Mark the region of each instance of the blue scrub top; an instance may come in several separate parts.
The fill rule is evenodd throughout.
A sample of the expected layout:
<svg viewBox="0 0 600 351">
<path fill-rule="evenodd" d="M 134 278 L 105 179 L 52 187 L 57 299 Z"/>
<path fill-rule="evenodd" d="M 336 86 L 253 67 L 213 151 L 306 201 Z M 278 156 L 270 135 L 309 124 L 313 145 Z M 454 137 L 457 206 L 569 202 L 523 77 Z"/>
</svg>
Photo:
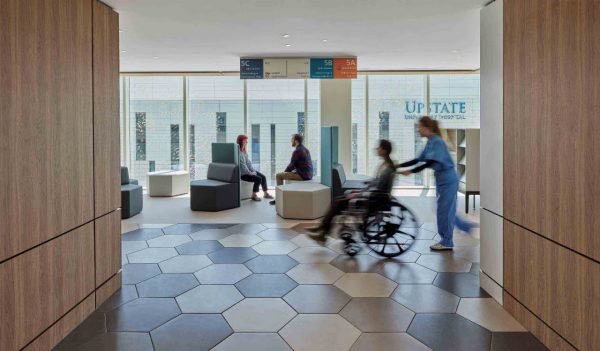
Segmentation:
<svg viewBox="0 0 600 351">
<path fill-rule="evenodd" d="M 429 138 L 425 147 L 418 159 L 421 162 L 433 161 L 431 167 L 434 171 L 437 185 L 440 185 L 458 181 L 458 177 L 455 170 L 455 166 L 446 144 L 440 136 L 435 135 Z"/>
</svg>

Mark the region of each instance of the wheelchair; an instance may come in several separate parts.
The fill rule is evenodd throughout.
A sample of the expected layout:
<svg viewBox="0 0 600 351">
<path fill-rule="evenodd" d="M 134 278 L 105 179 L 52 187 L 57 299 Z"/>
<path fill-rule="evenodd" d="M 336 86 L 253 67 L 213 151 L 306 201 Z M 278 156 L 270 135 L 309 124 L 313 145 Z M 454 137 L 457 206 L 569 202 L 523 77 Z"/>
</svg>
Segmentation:
<svg viewBox="0 0 600 351">
<path fill-rule="evenodd" d="M 349 201 L 348 208 L 340 213 L 336 221 L 343 223 L 338 235 L 344 242 L 344 252 L 350 256 L 354 256 L 365 246 L 380 256 L 388 258 L 399 256 L 409 249 L 413 244 L 416 238 L 416 234 L 420 225 L 416 216 L 411 210 L 387 193 L 379 192 L 367 192 Z"/>
</svg>

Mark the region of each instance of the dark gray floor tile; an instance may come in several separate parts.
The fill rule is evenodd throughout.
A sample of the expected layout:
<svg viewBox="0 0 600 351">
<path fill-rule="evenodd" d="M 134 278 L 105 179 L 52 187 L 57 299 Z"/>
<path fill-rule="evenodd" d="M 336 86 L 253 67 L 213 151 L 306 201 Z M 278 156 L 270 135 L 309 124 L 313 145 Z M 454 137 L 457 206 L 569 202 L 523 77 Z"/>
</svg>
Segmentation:
<svg viewBox="0 0 600 351">
<path fill-rule="evenodd" d="M 217 241 L 208 240 L 204 241 L 192 241 L 181 245 L 176 247 L 177 252 L 182 255 L 205 255 L 223 248 L 223 245 Z"/>
<path fill-rule="evenodd" d="M 88 342 L 78 347 L 73 349 L 73 351 L 152 351 L 154 350 L 149 333 L 139 333 L 125 332 L 113 333 L 111 332 L 95 337 Z"/>
<path fill-rule="evenodd" d="M 482 289 L 480 287 L 479 276 L 474 274 L 466 273 L 439 273 L 433 283 L 434 285 L 439 287 L 460 297 L 490 297 L 490 295 Z"/>
<path fill-rule="evenodd" d="M 254 274 L 247 277 L 235 284 L 239 291 L 246 297 L 282 297 L 295 288 L 298 284 L 293 280 L 284 274 Z"/>
<path fill-rule="evenodd" d="M 379 273 L 388 278 L 395 281 L 400 284 L 431 284 L 434 280 L 437 274 L 438 273 L 415 263 L 401 263 L 390 261 L 386 261 L 383 265 Z"/>
<path fill-rule="evenodd" d="M 480 269 L 480 263 L 473 263 L 471 269 L 469 273 L 477 275 L 479 275 Z"/>
<path fill-rule="evenodd" d="M 140 297 L 175 297 L 199 285 L 199 283 L 193 274 L 161 274 L 136 285 Z"/>
<path fill-rule="evenodd" d="M 107 320 L 107 331 L 117 331 L 148 332 L 161 325 L 180 314 L 180 311 L 177 304 L 173 298 L 139 298 L 124 305 L 106 314 Z"/>
<path fill-rule="evenodd" d="M 519 350 L 534 351 L 550 351 L 536 338 L 531 333 L 525 332 L 498 332 L 496 333 L 492 333 L 492 338 L 491 351 L 515 351 Z"/>
<path fill-rule="evenodd" d="M 244 264 L 254 273 L 285 273 L 298 264 L 298 262 L 286 255 L 270 255 L 266 256 L 259 256 L 252 259 Z"/>
<path fill-rule="evenodd" d="M 136 284 L 160 274 L 161 272 L 158 264 L 129 264 L 122 267 L 122 284 L 127 285 L 132 284 Z"/>
<path fill-rule="evenodd" d="M 74 348 L 87 342 L 95 337 L 106 333 L 106 317 L 104 313 L 100 312 L 94 312 L 78 326 L 64 339 L 53 350 L 60 351 L 72 350 Z"/>
<path fill-rule="evenodd" d="M 460 301 L 459 297 L 444 290 L 430 284 L 400 284 L 391 297 L 393 299 L 412 310 L 418 313 L 455 313 Z"/>
<path fill-rule="evenodd" d="M 219 229 L 226 228 L 232 226 L 231 224 L 176 224 L 163 228 L 162 231 L 167 235 L 186 235 L 205 229 Z"/>
<path fill-rule="evenodd" d="M 341 311 L 339 314 L 363 332 L 404 332 L 410 324 L 415 314 L 411 311 L 390 298 L 353 298 Z"/>
<path fill-rule="evenodd" d="M 137 229 L 126 233 L 121 235 L 121 241 L 144 241 L 148 240 L 164 235 L 161 229 L 151 228 L 143 228 L 141 229 Z"/>
<path fill-rule="evenodd" d="M 340 255 L 329 263 L 344 272 L 349 273 L 373 273 L 377 272 L 381 269 L 382 265 L 382 260 L 376 258 L 369 255 L 357 255 L 353 257 L 344 254 Z"/>
<path fill-rule="evenodd" d="M 139 297 L 135 286 L 133 285 L 124 285 L 101 305 L 98 309 L 98 311 L 107 312 L 135 299 Z"/>
<path fill-rule="evenodd" d="M 257 252 L 251 248 L 224 248 L 208 254 L 209 258 L 215 263 L 219 264 L 224 263 L 231 263 L 236 264 L 244 263 L 253 258 L 258 256 Z"/>
<path fill-rule="evenodd" d="M 233 332 L 223 317 L 218 314 L 186 314 L 181 315 L 158 328 L 151 333 L 152 338 L 156 351 L 196 351 L 209 350 L 231 335 Z"/>
<path fill-rule="evenodd" d="M 413 320 L 408 330 L 408 333 L 434 350 L 439 351 L 489 351 L 491 340 L 491 332 L 457 314 L 417 314 Z"/>
<path fill-rule="evenodd" d="M 284 296 L 284 300 L 299 313 L 337 313 L 350 301 L 351 297 L 338 288 L 332 285 L 300 285 Z"/>
</svg>

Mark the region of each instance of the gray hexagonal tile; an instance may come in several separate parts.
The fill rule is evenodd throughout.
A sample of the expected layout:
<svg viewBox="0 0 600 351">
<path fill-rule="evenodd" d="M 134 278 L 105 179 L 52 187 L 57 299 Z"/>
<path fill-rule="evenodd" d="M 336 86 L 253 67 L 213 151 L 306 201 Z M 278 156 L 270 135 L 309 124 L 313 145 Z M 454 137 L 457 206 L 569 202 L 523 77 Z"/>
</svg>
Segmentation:
<svg viewBox="0 0 600 351">
<path fill-rule="evenodd" d="M 353 297 L 389 297 L 393 290 L 396 288 L 397 284 L 377 273 L 347 273 L 334 284 L 334 285 Z"/>
<path fill-rule="evenodd" d="M 249 260 L 259 255 L 257 252 L 251 248 L 224 248 L 208 254 L 209 258 L 215 263 L 222 264 L 233 264 L 237 263 L 239 264 L 244 263 Z"/>
<path fill-rule="evenodd" d="M 409 250 L 398 256 L 393 258 L 389 258 L 385 259 L 386 261 L 402 263 L 413 263 L 417 261 L 421 254 L 417 252 L 413 251 Z M 378 259 L 383 259 L 380 255 L 373 251 L 369 251 L 369 255 Z"/>
<path fill-rule="evenodd" d="M 286 303 L 281 299 L 277 298 L 246 298 L 228 310 L 223 313 L 223 315 L 227 321 L 236 332 L 277 332 L 296 315 L 296 312 Z"/>
<path fill-rule="evenodd" d="M 481 297 L 485 298 L 491 296 L 480 287 L 479 275 L 468 273 L 438 273 L 433 283 L 436 286 L 460 297 L 473 297 L 471 298 Z"/>
<path fill-rule="evenodd" d="M 252 273 L 247 267 L 242 264 L 215 264 L 202 269 L 194 274 L 201 284 L 234 284 L 252 274 Z"/>
<path fill-rule="evenodd" d="M 488 351 L 491 343 L 491 332 L 485 329 L 457 314 L 451 313 L 443 313 L 439 314 L 417 314 L 414 319 L 409 328 L 408 333 L 429 347 L 435 350 L 446 351 Z M 440 335 L 452 335 L 452 337 L 440 337 Z"/>
<path fill-rule="evenodd" d="M 291 257 L 300 263 L 329 263 L 339 255 L 330 249 L 325 247 L 302 247 L 290 253 L 289 256 Z"/>
<path fill-rule="evenodd" d="M 68 349 L 71 351 L 104 351 L 108 350 L 115 351 L 125 350 L 130 351 L 154 351 L 150 335 L 146 333 L 118 332 L 111 332 L 98 335 L 87 342 L 77 347 Z"/>
<path fill-rule="evenodd" d="M 264 241 L 254 246 L 253 249 L 257 251 L 260 255 L 285 255 L 297 249 L 297 246 L 290 241 L 284 240 L 286 241 Z"/>
<path fill-rule="evenodd" d="M 363 332 L 389 332 L 389 333 L 406 331 L 412 320 L 414 313 L 390 298 L 354 298 L 341 310 L 340 315 L 342 316 Z"/>
<path fill-rule="evenodd" d="M 300 284 L 333 284 L 345 274 L 343 272 L 329 264 L 317 264 L 300 264 L 290 270 L 286 274 Z"/>
<path fill-rule="evenodd" d="M 247 351 L 293 351 L 283 340 L 277 333 L 235 333 L 211 350 L 214 351 L 238 351 L 242 350 Z"/>
<path fill-rule="evenodd" d="M 98 309 L 98 311 L 103 312 L 107 312 L 112 310 L 126 303 L 138 298 L 137 288 L 133 285 L 124 285 L 101 305 Z"/>
<path fill-rule="evenodd" d="M 351 297 L 339 289 L 331 285 L 300 285 L 286 295 L 284 296 L 284 300 L 294 308 L 298 313 L 337 313 L 350 301 Z"/>
<path fill-rule="evenodd" d="M 398 302 L 412 310 L 418 313 L 454 313 L 460 300 L 458 297 L 432 285 L 426 284 L 405 284 L 398 287 L 394 292 L 391 297 Z"/>
<path fill-rule="evenodd" d="M 191 241 L 190 237 L 186 235 L 164 235 L 147 241 L 150 248 L 151 247 L 175 247 Z"/>
<path fill-rule="evenodd" d="M 201 285 L 177 297 L 176 300 L 180 308 L 183 313 L 221 313 L 244 298 L 234 286 L 230 285 Z"/>
<path fill-rule="evenodd" d="M 340 255 L 329 263 L 342 271 L 349 273 L 373 273 L 377 272 L 381 269 L 382 265 L 382 261 L 368 255 L 357 255 L 353 257 L 346 255 Z"/>
<path fill-rule="evenodd" d="M 172 248 L 148 248 L 128 254 L 128 259 L 130 263 L 158 263 L 178 255 L 176 250 Z"/>
<path fill-rule="evenodd" d="M 223 246 L 217 241 L 191 241 L 176 247 L 177 252 L 182 255 L 205 255 L 213 252 L 223 248 Z"/>
<path fill-rule="evenodd" d="M 180 255 L 167 260 L 160 263 L 159 266 L 163 273 L 193 273 L 199 270 L 212 264 L 212 261 L 205 255 Z"/>
<path fill-rule="evenodd" d="M 164 235 L 161 229 L 151 229 L 145 228 L 147 229 L 137 229 L 133 230 L 121 235 L 121 241 L 144 241 L 148 240 Z"/>
<path fill-rule="evenodd" d="M 322 247 L 326 245 L 326 243 L 321 242 L 311 239 L 308 235 L 304 234 L 300 234 L 298 235 L 292 239 L 290 241 L 297 245 L 299 247 Z"/>
<path fill-rule="evenodd" d="M 226 229 L 205 229 L 194 233 L 191 233 L 189 236 L 194 240 L 219 240 L 225 238 L 230 235 L 232 234 Z"/>
<path fill-rule="evenodd" d="M 291 240 L 299 234 L 294 231 L 289 229 L 277 228 L 270 228 L 272 229 L 267 229 L 257 234 L 264 240 L 272 241 L 276 241 Z"/>
<path fill-rule="evenodd" d="M 493 298 L 463 298 L 461 300 L 456 313 L 476 323 L 493 332 L 524 332 L 527 330 L 517 321 L 499 304 Z"/>
<path fill-rule="evenodd" d="M 269 255 L 265 256 L 259 256 L 252 259 L 244 264 L 254 273 L 285 273 L 298 264 L 295 260 L 286 255 Z"/>
<path fill-rule="evenodd" d="M 431 284 L 437 275 L 437 272 L 433 271 L 418 264 L 412 263 L 385 262 L 379 273 L 388 278 L 400 284 Z"/>
<path fill-rule="evenodd" d="M 235 284 L 238 290 L 246 297 L 282 297 L 297 286 L 297 283 L 284 274 L 252 274 Z"/>
<path fill-rule="evenodd" d="M 124 285 L 131 284 L 136 284 L 153 277 L 162 274 L 158 264 L 136 264 L 132 263 L 122 267 L 122 282 Z"/>
<path fill-rule="evenodd" d="M 417 263 L 429 268 L 438 272 L 469 272 L 471 268 L 472 263 L 466 260 L 461 258 L 448 255 L 421 255 L 417 261 Z"/>
<path fill-rule="evenodd" d="M 186 235 L 200 231 L 204 229 L 225 229 L 231 227 L 231 225 L 223 224 L 189 224 L 184 223 L 172 225 L 162 228 L 163 232 L 168 235 Z"/>
<path fill-rule="evenodd" d="M 288 344 L 296 351 L 313 351 L 317 350 L 340 351 L 349 350 L 353 343 L 357 340 L 361 333 L 359 330 L 339 315 L 335 314 L 302 314 L 295 318 L 282 329 L 279 333 Z"/>
<path fill-rule="evenodd" d="M 349 351 L 430 351 L 432 350 L 411 336 L 405 333 L 363 333 Z"/>
<path fill-rule="evenodd" d="M 175 297 L 199 285 L 197 280 L 193 274 L 161 274 L 136 285 L 140 297 Z"/>
<path fill-rule="evenodd" d="M 156 351 L 190 351 L 209 350 L 218 344 L 232 334 L 232 330 L 222 316 L 217 314 L 187 314 L 179 316 L 151 332 L 151 335 L 154 345 Z"/>
<path fill-rule="evenodd" d="M 174 299 L 170 298 L 139 298 L 124 305 L 106 314 L 107 320 L 107 331 L 114 331 L 148 332 L 163 324 L 181 313 Z"/>
<path fill-rule="evenodd" d="M 238 224 L 227 228 L 230 234 L 256 234 L 263 231 L 267 229 L 266 227 L 260 224 L 255 224 L 252 223 L 248 224 Z"/>
<path fill-rule="evenodd" d="M 127 254 L 142 250 L 148 247 L 146 241 L 122 241 L 121 246 L 121 250 L 123 254 Z"/>
<path fill-rule="evenodd" d="M 254 234 L 233 234 L 225 238 L 218 240 L 224 247 L 250 247 L 255 245 L 264 240 L 260 237 Z"/>
</svg>

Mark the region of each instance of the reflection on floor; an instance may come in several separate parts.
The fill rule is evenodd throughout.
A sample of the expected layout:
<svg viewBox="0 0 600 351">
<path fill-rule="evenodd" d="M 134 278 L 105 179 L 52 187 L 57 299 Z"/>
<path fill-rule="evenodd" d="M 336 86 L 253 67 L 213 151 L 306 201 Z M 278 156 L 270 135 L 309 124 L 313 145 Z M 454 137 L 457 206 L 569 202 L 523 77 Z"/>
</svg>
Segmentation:
<svg viewBox="0 0 600 351">
<path fill-rule="evenodd" d="M 342 253 L 340 240 L 331 239 L 321 246 L 302 233 L 307 224 L 271 223 L 264 224 L 200 224 L 144 225 L 140 228 L 129 228 L 123 235 L 123 288 L 57 346 L 56 350 L 195 350 L 308 350 L 371 350 L 546 350 L 543 346 L 478 286 L 479 251 L 477 238 L 456 233 L 456 250 L 452 253 L 432 253 L 428 247 L 436 238 L 435 225 L 426 222 L 419 230 L 418 240 L 411 250 L 397 258 L 384 260 L 365 248 L 353 259 Z"/>
</svg>

